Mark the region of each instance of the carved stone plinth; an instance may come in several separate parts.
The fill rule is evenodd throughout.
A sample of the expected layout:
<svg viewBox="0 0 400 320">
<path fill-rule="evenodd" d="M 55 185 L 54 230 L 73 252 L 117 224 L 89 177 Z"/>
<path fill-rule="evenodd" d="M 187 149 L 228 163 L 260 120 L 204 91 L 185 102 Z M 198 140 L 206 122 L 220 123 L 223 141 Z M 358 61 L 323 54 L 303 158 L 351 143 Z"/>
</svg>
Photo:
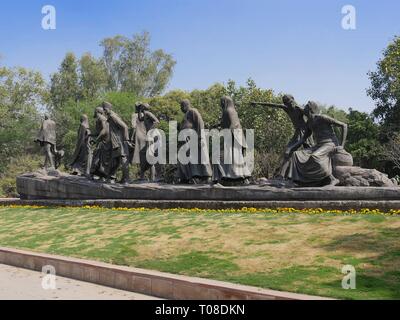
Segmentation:
<svg viewBox="0 0 400 320">
<path fill-rule="evenodd" d="M 151 183 L 129 184 L 131 185 L 109 184 L 91 180 L 84 177 L 73 176 L 61 173 L 50 176 L 37 172 L 22 175 L 17 178 L 17 188 L 21 198 L 30 200 L 39 199 L 76 200 L 117 199 L 158 200 L 187 200 L 220 201 L 316 201 L 377 200 L 381 201 L 388 200 L 400 200 L 400 188 L 396 186 L 390 187 L 337 187 L 315 188 L 296 188 L 270 183 L 262 183 L 254 185 L 231 187 L 204 185 L 174 185 Z"/>
</svg>

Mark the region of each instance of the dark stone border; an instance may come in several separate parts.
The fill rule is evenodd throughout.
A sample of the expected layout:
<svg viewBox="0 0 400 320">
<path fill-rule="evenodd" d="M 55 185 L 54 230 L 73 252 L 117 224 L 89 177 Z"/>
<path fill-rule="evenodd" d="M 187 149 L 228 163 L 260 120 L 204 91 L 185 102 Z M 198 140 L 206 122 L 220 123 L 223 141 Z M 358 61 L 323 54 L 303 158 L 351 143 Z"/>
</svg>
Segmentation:
<svg viewBox="0 0 400 320">
<path fill-rule="evenodd" d="M 222 209 L 241 209 L 245 207 L 250 208 L 263 208 L 267 209 L 286 208 L 302 209 L 319 208 L 326 210 L 345 210 L 378 209 L 384 212 L 391 210 L 400 210 L 400 200 L 386 200 L 380 201 L 358 200 L 326 201 L 322 200 L 304 201 L 232 201 L 176 200 L 31 200 L 9 199 L 0 199 L 0 205 L 32 205 L 54 207 L 63 207 L 70 206 L 74 207 L 89 206 L 98 206 L 106 208 L 146 208 L 169 209 L 178 208 L 189 209 L 194 208 L 215 210 Z"/>
<path fill-rule="evenodd" d="M 234 284 L 218 281 L 175 275 L 154 271 L 124 267 L 93 261 L 31 252 L 6 248 L 0 248 L 0 263 L 17 267 L 38 271 L 42 271 L 43 266 L 50 265 L 56 269 L 56 275 L 110 287 L 122 290 L 135 292 L 167 299 L 182 300 L 305 300 L 330 300 L 322 297 L 290 293 Z"/>
</svg>

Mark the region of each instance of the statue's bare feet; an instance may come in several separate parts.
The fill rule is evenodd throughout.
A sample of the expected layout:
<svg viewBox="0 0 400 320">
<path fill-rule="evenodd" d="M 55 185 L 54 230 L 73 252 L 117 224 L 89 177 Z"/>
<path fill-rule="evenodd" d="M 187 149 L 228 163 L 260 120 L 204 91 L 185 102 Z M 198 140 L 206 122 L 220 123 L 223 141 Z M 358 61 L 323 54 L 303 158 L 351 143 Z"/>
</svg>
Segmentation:
<svg viewBox="0 0 400 320">
<path fill-rule="evenodd" d="M 220 183 L 219 182 L 218 180 L 215 180 L 211 182 L 210 185 L 212 187 L 222 187 L 224 186 Z"/>
<path fill-rule="evenodd" d="M 132 183 L 131 182 L 129 179 L 126 179 L 122 180 L 118 183 L 123 185 L 126 186 L 128 185 Z"/>
</svg>

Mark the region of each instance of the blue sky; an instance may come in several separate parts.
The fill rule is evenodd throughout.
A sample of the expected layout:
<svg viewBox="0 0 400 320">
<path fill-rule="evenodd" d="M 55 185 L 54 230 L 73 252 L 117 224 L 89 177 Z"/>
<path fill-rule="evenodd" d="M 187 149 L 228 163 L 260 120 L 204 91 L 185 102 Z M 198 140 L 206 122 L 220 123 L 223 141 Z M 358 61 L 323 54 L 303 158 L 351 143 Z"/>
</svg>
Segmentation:
<svg viewBox="0 0 400 320">
<path fill-rule="evenodd" d="M 363 111 L 371 111 L 374 103 L 366 96 L 365 89 L 370 85 L 366 73 L 373 69 L 383 50 L 395 35 L 400 35 L 400 0 L 345 0 L 305 0 L 301 1 L 285 0 L 117 0 L 110 1 L 98 0 L 17 0 L 9 1 L 3 0 L 0 5 L 0 53 L 2 57 L 0 63 L 10 66 L 24 66 L 41 71 L 46 77 L 56 71 L 66 52 L 71 51 L 79 55 L 88 51 L 98 56 L 102 53 L 98 44 L 102 38 L 120 34 L 129 36 L 147 29 L 152 35 L 152 48 L 161 48 L 172 54 L 178 63 L 169 89 L 181 88 L 187 90 L 204 89 L 216 82 L 226 82 L 230 78 L 243 85 L 248 77 L 252 77 L 260 87 L 271 88 L 276 92 L 292 93 L 300 103 L 312 100 L 345 108 L 351 107 Z M 41 8 L 47 4 L 55 6 L 57 11 L 57 30 L 46 31 L 41 28 L 42 13 Z M 341 29 L 342 6 L 352 4 L 357 10 L 357 29 L 352 31 Z"/>
</svg>

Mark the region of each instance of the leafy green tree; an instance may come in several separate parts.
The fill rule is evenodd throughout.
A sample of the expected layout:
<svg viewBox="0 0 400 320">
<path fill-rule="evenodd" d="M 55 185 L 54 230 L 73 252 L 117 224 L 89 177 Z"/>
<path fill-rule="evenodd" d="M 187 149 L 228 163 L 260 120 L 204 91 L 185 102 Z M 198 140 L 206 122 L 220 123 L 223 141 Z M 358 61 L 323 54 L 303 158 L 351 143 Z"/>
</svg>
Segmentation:
<svg viewBox="0 0 400 320">
<path fill-rule="evenodd" d="M 377 63 L 377 71 L 369 72 L 368 74 L 371 81 L 371 87 L 367 90 L 367 94 L 375 101 L 376 107 L 373 113 L 374 117 L 381 121 L 388 131 L 400 131 L 400 37 L 395 37 L 394 39 L 383 52 L 383 56 Z"/>
<path fill-rule="evenodd" d="M 369 114 L 350 109 L 349 108 L 348 121 L 349 131 L 347 141 L 347 145 L 346 149 L 353 155 L 355 165 L 366 168 L 374 168 L 382 170 L 383 169 L 382 156 L 383 148 L 380 142 L 380 127 Z"/>
<path fill-rule="evenodd" d="M 46 87 L 45 82 L 40 73 L 22 68 L 15 68 L 11 69 L 3 67 L 0 70 L 0 174 L 6 169 L 11 158 L 16 158 L 27 152 L 32 152 L 34 147 L 33 141 L 39 124 L 39 115 L 38 110 L 43 105 L 46 94 Z"/>
<path fill-rule="evenodd" d="M 276 169 L 280 166 L 281 158 L 287 144 L 293 133 L 293 127 L 287 115 L 283 110 L 261 106 L 253 106 L 251 102 L 267 102 L 282 103 L 282 97 L 274 94 L 273 90 L 259 88 L 253 80 L 249 79 L 246 85 L 237 87 L 233 81 L 229 81 L 227 87 L 227 94 L 233 97 L 237 106 L 239 116 L 241 120 L 243 128 L 248 129 L 254 129 L 255 133 L 255 157 L 256 163 L 254 176 L 272 177 Z"/>
<path fill-rule="evenodd" d="M 122 36 L 116 36 L 112 38 L 106 38 L 101 43 L 103 50 L 103 60 L 108 76 L 108 89 L 112 91 L 124 91 L 133 93 L 137 96 L 144 97 L 150 97 L 155 96 L 163 92 L 171 79 L 176 62 L 171 55 L 166 53 L 161 49 L 153 51 L 150 48 L 150 34 L 144 31 L 143 33 L 134 35 L 132 39 Z"/>
<path fill-rule="evenodd" d="M 190 94 L 190 99 L 195 107 L 196 106 L 203 116 L 203 118 L 206 127 L 212 127 L 220 123 L 221 112 L 220 101 L 223 96 L 227 94 L 226 86 L 216 83 L 210 87 L 206 90 L 193 90 Z"/>
<path fill-rule="evenodd" d="M 50 94 L 51 104 L 50 106 L 53 111 L 61 110 L 67 103 L 75 103 L 80 99 L 81 93 L 79 85 L 78 68 L 78 63 L 74 54 L 72 53 L 67 53 L 63 61 L 62 62 L 58 72 L 52 75 L 51 79 L 50 88 Z"/>
<path fill-rule="evenodd" d="M 105 67 L 102 61 L 100 61 L 93 57 L 90 53 L 85 53 L 79 61 L 79 83 L 80 87 L 81 97 L 86 100 L 92 100 L 97 98 L 106 91 L 107 85 L 107 75 Z"/>
<path fill-rule="evenodd" d="M 119 58 L 121 56 L 124 49 L 124 44 L 125 38 L 122 36 L 118 35 L 110 38 L 103 39 L 100 44 L 103 49 L 103 55 L 102 59 L 106 69 L 108 82 L 107 89 L 111 91 L 117 91 L 121 89 L 122 77 L 123 77 L 122 73 L 123 69 L 121 62 Z"/>
<path fill-rule="evenodd" d="M 321 108 L 322 113 L 326 114 L 331 117 L 339 121 L 346 123 L 349 121 L 347 112 L 342 109 L 338 108 L 335 106 L 330 106 L 322 105 Z"/>
</svg>

